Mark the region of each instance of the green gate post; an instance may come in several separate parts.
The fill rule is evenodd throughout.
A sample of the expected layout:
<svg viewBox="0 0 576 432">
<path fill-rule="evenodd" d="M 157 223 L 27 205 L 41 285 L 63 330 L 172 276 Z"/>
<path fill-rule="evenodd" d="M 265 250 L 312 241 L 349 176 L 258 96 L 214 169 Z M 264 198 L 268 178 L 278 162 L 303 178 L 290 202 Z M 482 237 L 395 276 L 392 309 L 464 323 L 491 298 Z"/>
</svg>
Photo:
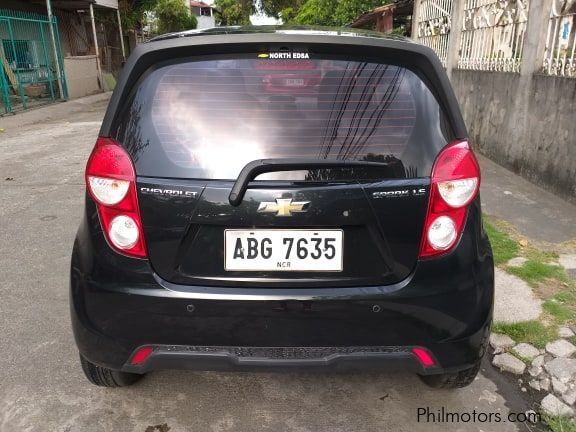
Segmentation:
<svg viewBox="0 0 576 432">
<path fill-rule="evenodd" d="M 53 78 L 47 51 L 46 46 L 44 33 L 43 28 L 43 23 L 39 23 L 40 31 L 42 42 L 42 47 L 44 55 L 45 62 L 47 69 L 49 82 L 49 86 L 51 97 L 53 101 L 55 100 L 55 96 L 53 84 Z"/>
<path fill-rule="evenodd" d="M 6 79 L 5 75 L 4 66 L 0 67 L 0 90 L 2 94 L 2 98 L 4 107 L 4 112 L 7 113 L 11 112 L 11 106 L 9 92 L 9 85 Z M 6 20 L 0 19 L 0 26 L 2 23 Z M 0 46 L 0 50 L 1 48 L 3 51 L 3 46 Z M 8 25 L 5 22 L 4 25 Z"/>
<path fill-rule="evenodd" d="M 11 112 L 11 108 L 9 94 L 9 89 L 7 81 L 6 83 L 5 74 L 3 69 L 4 68 L 0 69 L 0 90 L 2 94 L 2 98 L 4 107 L 4 112 L 7 113 Z"/>
<path fill-rule="evenodd" d="M 60 42 L 57 45 L 56 53 L 55 53 L 58 57 L 59 61 L 56 63 L 60 65 L 60 75 L 63 94 L 61 95 L 61 99 L 68 100 L 68 93 L 66 80 L 65 76 L 64 65 Z M 59 30 L 57 23 L 57 17 L 53 15 L 55 34 L 59 42 L 61 40 Z"/>
<path fill-rule="evenodd" d="M 22 80 L 20 76 L 20 71 L 19 73 L 18 68 L 17 53 L 14 38 L 11 22 L 12 21 L 8 20 L 8 24 L 10 39 L 12 47 L 14 60 L 16 63 L 16 74 L 18 82 L 18 86 L 22 102 L 23 109 L 26 109 L 26 96 L 22 84 Z"/>
</svg>

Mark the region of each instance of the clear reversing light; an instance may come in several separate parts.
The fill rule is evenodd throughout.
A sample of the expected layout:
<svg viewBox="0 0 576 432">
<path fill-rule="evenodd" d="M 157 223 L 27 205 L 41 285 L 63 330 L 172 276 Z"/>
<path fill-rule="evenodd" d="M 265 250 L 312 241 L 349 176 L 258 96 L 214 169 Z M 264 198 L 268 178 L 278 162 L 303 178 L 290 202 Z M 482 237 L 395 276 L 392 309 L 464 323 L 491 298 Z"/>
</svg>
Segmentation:
<svg viewBox="0 0 576 432">
<path fill-rule="evenodd" d="M 130 249 L 137 244 L 139 237 L 139 230 L 135 221 L 128 216 L 121 215 L 114 218 L 110 223 L 109 234 L 110 239 L 117 248 L 124 249 Z"/>
<path fill-rule="evenodd" d="M 449 206 L 457 208 L 468 204 L 476 194 L 478 182 L 478 177 L 459 180 L 447 181 L 438 183 L 438 189 L 442 198 Z"/>
<path fill-rule="evenodd" d="M 96 176 L 88 176 L 89 187 L 95 198 L 101 203 L 105 205 L 113 205 L 117 204 L 123 200 L 127 193 L 130 185 L 130 181 L 98 177 Z"/>
<path fill-rule="evenodd" d="M 440 216 L 432 222 L 428 230 L 428 240 L 431 246 L 436 250 L 444 250 L 449 248 L 454 242 L 456 240 L 457 234 L 456 226 L 453 220 L 447 216 Z"/>
</svg>

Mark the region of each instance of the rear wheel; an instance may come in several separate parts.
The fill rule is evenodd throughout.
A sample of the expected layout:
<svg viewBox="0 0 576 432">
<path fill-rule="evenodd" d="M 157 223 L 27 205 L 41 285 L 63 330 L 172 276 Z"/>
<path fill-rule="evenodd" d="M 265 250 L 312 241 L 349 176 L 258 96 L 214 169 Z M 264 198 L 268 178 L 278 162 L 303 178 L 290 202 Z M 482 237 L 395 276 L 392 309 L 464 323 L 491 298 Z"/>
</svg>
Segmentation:
<svg viewBox="0 0 576 432">
<path fill-rule="evenodd" d="M 82 369 L 87 379 L 94 385 L 105 387 L 121 387 L 130 385 L 140 380 L 143 376 L 143 375 L 124 372 L 114 370 L 99 366 L 89 361 L 80 354 L 80 358 Z"/>
<path fill-rule="evenodd" d="M 472 367 L 458 372 L 433 375 L 420 375 L 421 380 L 430 387 L 436 388 L 453 389 L 466 387 L 473 382 L 479 371 L 481 364 L 481 358 Z"/>
</svg>

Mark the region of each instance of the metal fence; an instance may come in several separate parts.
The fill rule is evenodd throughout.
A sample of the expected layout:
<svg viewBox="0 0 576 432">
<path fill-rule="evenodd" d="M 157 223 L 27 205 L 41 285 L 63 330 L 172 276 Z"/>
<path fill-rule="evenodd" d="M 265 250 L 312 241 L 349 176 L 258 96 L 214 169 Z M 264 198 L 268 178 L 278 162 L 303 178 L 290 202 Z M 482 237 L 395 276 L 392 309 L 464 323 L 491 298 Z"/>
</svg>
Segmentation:
<svg viewBox="0 0 576 432">
<path fill-rule="evenodd" d="M 0 9 L 0 114 L 26 109 L 32 106 L 50 103 L 67 96 L 58 26 L 55 17 L 52 24 L 57 46 L 56 53 L 52 43 L 50 31 L 50 23 L 47 16 L 32 13 Z M 57 63 L 55 58 L 59 58 L 60 71 L 62 78 L 63 95 L 59 95 L 59 88 L 57 78 Z"/>
<path fill-rule="evenodd" d="M 563 76 L 576 77 L 576 4 L 563 0 L 553 0 L 553 3 L 548 28 L 545 53 L 543 67 L 544 72 L 551 75 L 558 75 Z"/>
<path fill-rule="evenodd" d="M 458 63 L 458 67 L 462 69 L 519 72 L 524 38 L 528 17 L 528 0 L 465 0 L 463 28 L 460 47 L 460 55 Z"/>
<path fill-rule="evenodd" d="M 417 31 L 419 42 L 430 47 L 436 52 L 445 67 L 448 53 L 449 36 L 451 25 L 451 17 L 453 5 L 453 0 L 419 0 L 418 9 L 418 15 L 416 31 Z"/>
</svg>

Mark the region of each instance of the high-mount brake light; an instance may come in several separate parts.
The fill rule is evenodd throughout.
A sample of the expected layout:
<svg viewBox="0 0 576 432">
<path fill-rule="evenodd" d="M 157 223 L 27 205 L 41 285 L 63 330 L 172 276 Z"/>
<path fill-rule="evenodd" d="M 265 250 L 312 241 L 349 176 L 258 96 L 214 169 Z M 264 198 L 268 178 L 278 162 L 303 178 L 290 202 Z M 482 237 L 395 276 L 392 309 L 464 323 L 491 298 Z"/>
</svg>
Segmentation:
<svg viewBox="0 0 576 432">
<path fill-rule="evenodd" d="M 136 191 L 135 172 L 131 159 L 125 150 L 115 141 L 109 138 L 99 137 L 86 166 L 86 182 L 89 193 L 96 203 L 101 224 L 107 240 L 111 247 L 122 254 L 133 257 L 142 258 L 147 257 Z"/>
<path fill-rule="evenodd" d="M 467 141 L 457 141 L 444 148 L 436 159 L 432 172 L 430 198 L 419 257 L 424 258 L 441 255 L 448 252 L 454 247 L 462 233 L 469 205 L 477 195 L 480 183 L 480 171 L 478 163 Z"/>
</svg>

